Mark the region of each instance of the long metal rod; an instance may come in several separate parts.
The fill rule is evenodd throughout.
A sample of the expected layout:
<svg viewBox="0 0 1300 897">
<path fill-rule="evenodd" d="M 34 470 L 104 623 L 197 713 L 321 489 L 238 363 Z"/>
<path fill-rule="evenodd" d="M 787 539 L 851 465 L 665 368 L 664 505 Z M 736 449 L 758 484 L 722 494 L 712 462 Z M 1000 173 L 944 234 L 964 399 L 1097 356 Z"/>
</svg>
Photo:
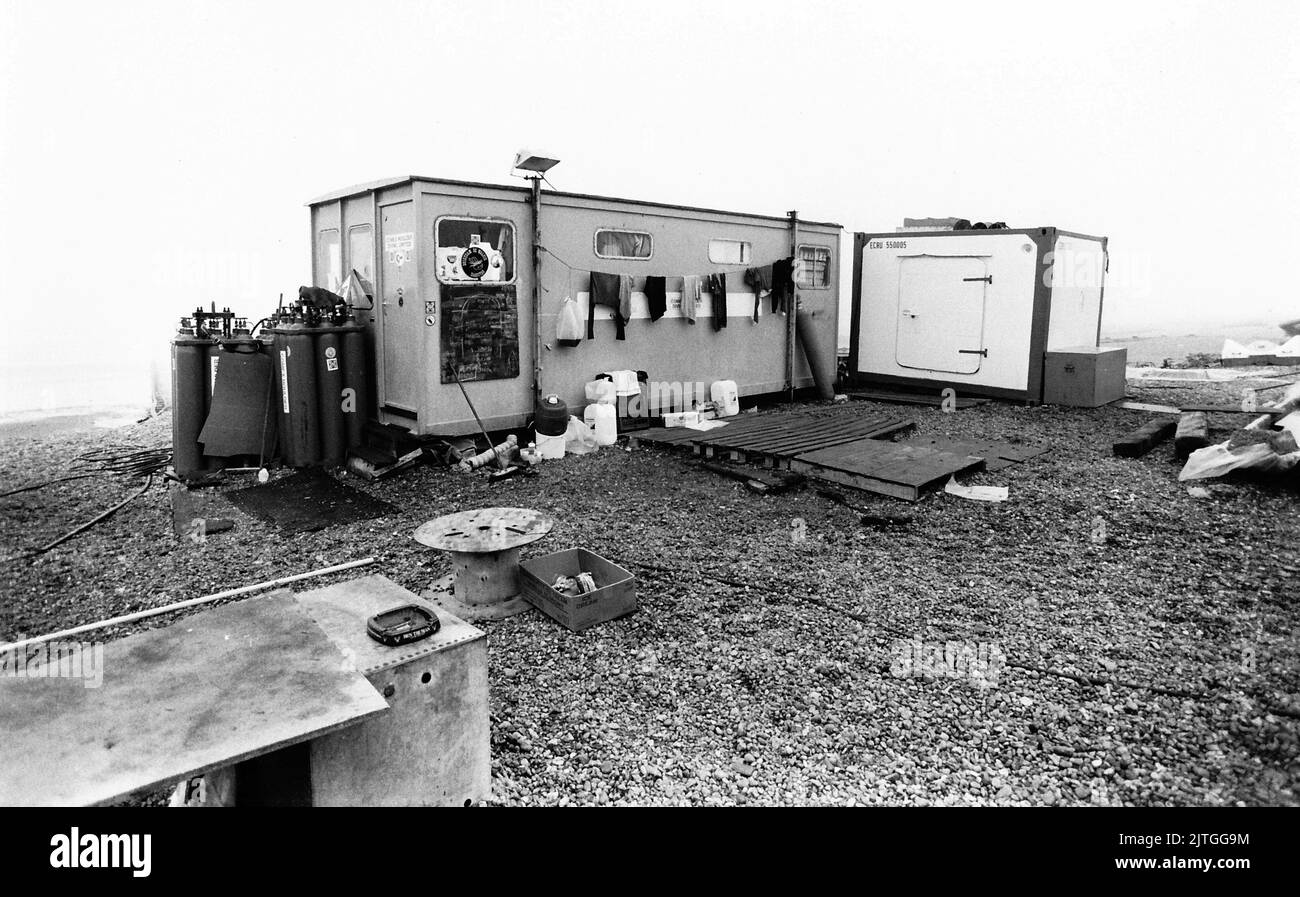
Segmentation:
<svg viewBox="0 0 1300 897">
<path fill-rule="evenodd" d="M 470 409 L 473 416 L 495 459 L 500 465 L 500 457 L 497 453 L 497 448 L 493 443 L 474 406 L 463 383 L 460 378 L 454 362 L 451 366 L 452 373 Z"/>
<path fill-rule="evenodd" d="M 795 352 L 796 320 L 798 301 L 797 283 L 791 292 L 791 300 L 787 312 L 786 329 L 786 386 L 789 400 L 793 401 L 795 393 Z M 793 262 L 798 260 L 798 210 L 786 212 L 790 222 L 790 255 Z"/>
<path fill-rule="evenodd" d="M 541 331 L 541 303 L 542 289 L 541 278 L 542 274 L 540 217 L 541 197 L 541 174 L 532 178 L 532 194 L 531 192 L 533 227 L 532 264 L 533 270 L 533 301 L 532 320 L 533 326 L 534 406 L 540 401 L 542 394 L 542 359 L 541 355 L 543 343 Z"/>
<path fill-rule="evenodd" d="M 363 559 L 225 591 L 160 607 L 137 612 L 77 627 L 0 646 L 0 654 L 28 646 L 160 615 L 267 588 L 276 587 L 301 580 L 330 574 L 375 563 L 374 556 Z"/>
</svg>

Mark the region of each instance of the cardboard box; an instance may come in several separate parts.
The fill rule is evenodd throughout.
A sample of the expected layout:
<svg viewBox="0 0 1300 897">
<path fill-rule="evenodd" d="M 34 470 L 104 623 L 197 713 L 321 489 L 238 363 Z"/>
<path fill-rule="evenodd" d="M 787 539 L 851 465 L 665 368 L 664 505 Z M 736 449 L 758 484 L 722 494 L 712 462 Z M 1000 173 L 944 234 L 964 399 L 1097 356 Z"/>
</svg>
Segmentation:
<svg viewBox="0 0 1300 897">
<path fill-rule="evenodd" d="M 1126 394 L 1126 368 L 1127 352 L 1124 347 L 1074 347 L 1045 352 L 1043 403 L 1081 407 L 1097 407 L 1124 398 Z"/>
<path fill-rule="evenodd" d="M 525 560 L 520 563 L 520 581 L 524 598 L 532 605 L 573 631 L 581 631 L 594 625 L 634 612 L 637 607 L 634 577 L 630 572 L 585 549 L 573 548 Z M 581 595 L 571 596 L 556 591 L 551 585 L 559 575 L 574 576 L 581 572 L 590 572 L 597 586 L 596 591 Z"/>
</svg>

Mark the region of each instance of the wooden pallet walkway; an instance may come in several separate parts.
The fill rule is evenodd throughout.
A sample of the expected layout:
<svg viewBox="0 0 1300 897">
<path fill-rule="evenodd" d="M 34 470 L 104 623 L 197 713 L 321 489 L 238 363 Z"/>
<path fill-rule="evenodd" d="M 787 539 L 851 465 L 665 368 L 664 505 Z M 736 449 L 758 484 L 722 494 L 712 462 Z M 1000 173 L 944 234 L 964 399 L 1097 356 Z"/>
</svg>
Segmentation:
<svg viewBox="0 0 1300 897">
<path fill-rule="evenodd" d="M 788 467 L 789 458 L 801 453 L 864 438 L 882 438 L 914 426 L 914 421 L 888 413 L 817 415 L 806 412 L 758 414 L 729 418 L 726 426 L 705 431 L 682 428 L 655 428 L 630 434 L 634 445 L 643 443 L 672 448 L 691 447 L 696 454 L 708 458 L 726 455 L 732 460 L 761 462 L 770 467 Z"/>
<path fill-rule="evenodd" d="M 984 460 L 978 457 L 954 454 L 907 442 L 899 443 L 869 438 L 841 444 L 800 455 L 791 460 L 790 470 L 808 476 L 865 491 L 917 502 L 926 490 L 938 487 L 954 474 L 983 467 Z"/>
</svg>

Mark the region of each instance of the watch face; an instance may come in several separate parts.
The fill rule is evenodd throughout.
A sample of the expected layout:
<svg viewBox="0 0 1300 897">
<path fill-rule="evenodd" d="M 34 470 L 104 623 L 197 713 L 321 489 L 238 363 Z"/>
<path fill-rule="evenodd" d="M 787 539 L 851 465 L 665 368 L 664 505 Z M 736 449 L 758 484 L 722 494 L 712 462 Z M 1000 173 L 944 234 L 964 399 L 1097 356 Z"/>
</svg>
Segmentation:
<svg viewBox="0 0 1300 897">
<path fill-rule="evenodd" d="M 461 257 L 461 267 L 466 276 L 479 280 L 487 272 L 489 265 L 489 259 L 486 253 L 475 245 L 464 251 Z"/>
</svg>

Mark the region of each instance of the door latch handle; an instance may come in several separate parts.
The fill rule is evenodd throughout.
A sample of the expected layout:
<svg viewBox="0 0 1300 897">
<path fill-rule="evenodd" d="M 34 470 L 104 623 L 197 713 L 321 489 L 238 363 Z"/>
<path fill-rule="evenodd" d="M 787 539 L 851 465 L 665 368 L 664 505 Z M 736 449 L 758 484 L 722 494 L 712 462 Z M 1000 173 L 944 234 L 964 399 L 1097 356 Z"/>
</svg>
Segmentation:
<svg viewBox="0 0 1300 897">
<path fill-rule="evenodd" d="M 963 278 L 963 282 L 984 282 L 991 285 L 993 281 L 992 274 L 981 277 L 973 277 Z"/>
<path fill-rule="evenodd" d="M 902 314 L 910 318 L 915 318 L 918 316 L 917 313 L 912 312 L 908 310 L 902 310 Z"/>
<path fill-rule="evenodd" d="M 976 350 L 972 349 L 960 350 L 956 350 L 960 354 L 976 354 L 986 358 L 988 357 L 988 348 Z"/>
</svg>

